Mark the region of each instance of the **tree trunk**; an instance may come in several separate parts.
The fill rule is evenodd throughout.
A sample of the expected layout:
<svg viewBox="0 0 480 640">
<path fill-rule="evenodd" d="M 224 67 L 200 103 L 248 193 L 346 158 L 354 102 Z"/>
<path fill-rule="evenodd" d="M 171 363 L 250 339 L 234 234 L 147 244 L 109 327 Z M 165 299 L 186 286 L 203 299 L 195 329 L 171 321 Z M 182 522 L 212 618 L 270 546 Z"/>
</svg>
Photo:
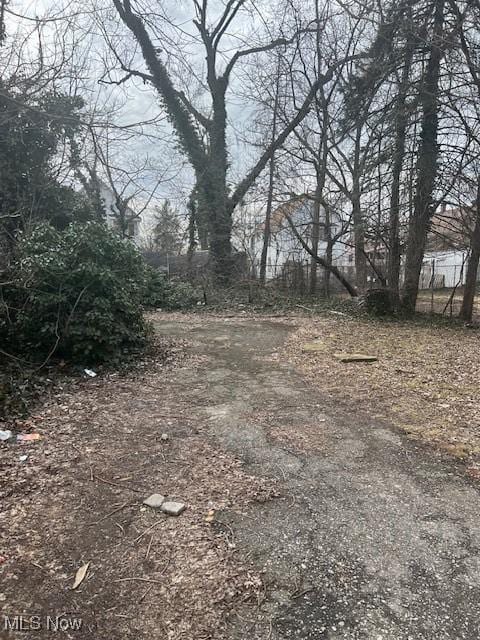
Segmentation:
<svg viewBox="0 0 480 640">
<path fill-rule="evenodd" d="M 188 213 L 188 242 L 187 255 L 188 275 L 191 280 L 193 277 L 193 258 L 196 247 L 195 235 L 196 221 L 196 208 L 194 191 L 191 192 L 187 205 Z"/>
<path fill-rule="evenodd" d="M 320 223 L 321 201 L 320 203 L 322 188 L 320 177 L 317 170 L 317 180 L 315 194 L 315 199 L 313 205 L 312 228 L 311 247 L 312 245 L 311 267 L 309 289 L 312 295 L 316 294 L 317 284 L 317 267 L 318 263 L 315 257 L 318 256 L 318 252 L 320 235 Z"/>
<path fill-rule="evenodd" d="M 271 216 L 273 203 L 273 199 L 275 166 L 275 152 L 273 152 L 269 162 L 269 178 L 266 209 L 264 226 L 263 241 L 260 263 L 260 271 L 259 275 L 261 284 L 264 285 L 266 280 L 266 274 L 268 251 L 271 235 Z M 271 144 L 275 141 L 277 134 L 277 126 L 279 99 L 280 69 L 280 57 L 278 57 L 276 73 L 276 77 L 275 92 L 273 110 Z"/>
<path fill-rule="evenodd" d="M 405 278 L 402 303 L 403 309 L 411 314 L 415 311 L 419 281 L 429 223 L 433 214 L 432 203 L 432 196 L 438 169 L 437 165 L 438 159 L 438 106 L 440 67 L 443 54 L 441 45 L 444 21 L 444 0 L 436 0 L 432 39 L 429 49 L 429 59 L 420 90 L 420 99 L 422 107 L 421 138 L 417 161 L 416 180 L 416 189 L 414 203 L 414 210 L 409 222 L 405 269 Z"/>
<path fill-rule="evenodd" d="M 354 233 L 354 245 L 356 278 L 356 286 L 359 291 L 365 291 L 367 283 L 367 265 L 365 253 L 365 237 L 364 222 L 361 207 L 361 181 L 360 168 L 361 146 L 361 137 L 362 127 L 360 124 L 357 128 L 355 142 L 354 161 L 352 181 L 352 191 L 351 195 L 352 205 L 352 217 Z"/>
<path fill-rule="evenodd" d="M 330 298 L 330 289 L 331 271 L 325 269 L 324 278 L 324 294 L 326 298 Z M 333 256 L 333 243 L 331 237 L 327 237 L 326 259 L 329 264 L 332 264 Z"/>
<path fill-rule="evenodd" d="M 474 227 L 470 242 L 470 256 L 468 261 L 464 293 L 459 317 L 468 322 L 472 320 L 477 282 L 478 269 L 480 258 L 480 180 L 479 178 L 476 203 L 476 213 Z"/>
<path fill-rule="evenodd" d="M 228 161 L 226 139 L 226 123 L 227 119 L 225 97 L 227 85 L 223 78 L 215 78 L 213 70 L 208 73 L 210 89 L 212 96 L 213 115 L 211 125 L 209 129 L 210 139 L 210 147 L 208 155 L 204 181 L 209 227 L 209 240 L 215 275 L 221 281 L 228 281 L 232 278 L 233 264 L 231 239 L 232 225 L 232 212 L 228 206 L 227 177 Z"/>
<path fill-rule="evenodd" d="M 273 155 L 269 163 L 269 183 L 268 187 L 266 211 L 265 215 L 262 250 L 260 261 L 260 271 L 259 275 L 261 284 L 264 285 L 266 281 L 266 271 L 267 267 L 268 251 L 270 243 L 271 233 L 271 217 L 273 202 L 274 175 L 275 165 L 275 158 Z"/>
<path fill-rule="evenodd" d="M 405 154 L 406 138 L 406 132 L 408 121 L 408 116 L 406 108 L 406 99 L 413 52 L 410 42 L 407 46 L 406 56 L 402 71 L 398 94 L 396 99 L 395 136 L 392 173 L 392 181 L 389 216 L 389 249 L 387 278 L 392 297 L 392 309 L 399 308 L 400 300 L 399 283 L 400 273 L 401 251 L 399 231 L 400 221 L 400 184 Z"/>
</svg>

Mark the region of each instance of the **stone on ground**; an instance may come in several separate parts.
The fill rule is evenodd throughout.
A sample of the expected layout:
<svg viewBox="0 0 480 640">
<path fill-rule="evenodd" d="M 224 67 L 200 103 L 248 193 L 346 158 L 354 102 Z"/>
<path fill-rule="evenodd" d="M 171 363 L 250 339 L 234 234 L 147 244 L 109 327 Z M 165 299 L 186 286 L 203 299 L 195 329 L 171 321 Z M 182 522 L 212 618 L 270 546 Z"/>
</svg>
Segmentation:
<svg viewBox="0 0 480 640">
<path fill-rule="evenodd" d="M 164 495 L 158 494 L 153 494 L 146 498 L 143 502 L 144 505 L 149 506 L 153 508 L 159 508 L 164 504 L 166 499 Z"/>
<path fill-rule="evenodd" d="M 166 501 L 161 506 L 161 510 L 168 515 L 177 516 L 181 514 L 186 508 L 185 504 L 173 501 Z"/>
</svg>

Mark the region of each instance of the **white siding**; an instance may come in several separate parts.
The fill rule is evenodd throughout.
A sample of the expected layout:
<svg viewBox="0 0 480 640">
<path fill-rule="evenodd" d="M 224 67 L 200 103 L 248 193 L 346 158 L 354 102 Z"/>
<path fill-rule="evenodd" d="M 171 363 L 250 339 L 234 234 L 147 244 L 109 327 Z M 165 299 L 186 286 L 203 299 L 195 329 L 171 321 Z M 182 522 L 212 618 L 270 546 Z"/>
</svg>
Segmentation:
<svg viewBox="0 0 480 640">
<path fill-rule="evenodd" d="M 467 251 L 449 250 L 451 251 L 437 251 L 425 253 L 421 276 L 421 284 L 423 288 L 429 288 L 431 281 L 432 269 L 435 274 L 435 286 L 439 287 L 443 286 L 447 288 L 451 288 L 465 283 Z"/>
</svg>

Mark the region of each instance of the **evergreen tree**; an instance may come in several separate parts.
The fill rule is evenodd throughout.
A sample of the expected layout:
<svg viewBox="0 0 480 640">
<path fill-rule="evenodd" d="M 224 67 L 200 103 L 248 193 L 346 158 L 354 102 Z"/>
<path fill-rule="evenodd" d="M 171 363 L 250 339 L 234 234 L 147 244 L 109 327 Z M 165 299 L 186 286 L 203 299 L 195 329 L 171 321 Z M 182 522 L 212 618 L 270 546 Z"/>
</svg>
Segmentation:
<svg viewBox="0 0 480 640">
<path fill-rule="evenodd" d="M 169 200 L 166 200 L 161 207 L 155 207 L 155 225 L 153 234 L 154 238 L 154 245 L 159 252 L 167 254 L 176 254 L 180 252 L 183 243 L 181 229 L 179 224 L 178 213 L 171 205 Z"/>
</svg>

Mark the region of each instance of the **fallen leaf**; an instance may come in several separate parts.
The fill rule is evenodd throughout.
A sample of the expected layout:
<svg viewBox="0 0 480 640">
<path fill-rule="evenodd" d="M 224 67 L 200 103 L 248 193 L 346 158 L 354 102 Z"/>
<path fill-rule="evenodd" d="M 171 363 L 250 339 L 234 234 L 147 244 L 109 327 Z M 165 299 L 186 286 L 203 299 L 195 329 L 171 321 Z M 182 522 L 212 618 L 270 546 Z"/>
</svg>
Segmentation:
<svg viewBox="0 0 480 640">
<path fill-rule="evenodd" d="M 88 562 L 85 564 L 77 570 L 74 583 L 71 590 L 75 590 L 82 583 L 86 576 L 89 568 L 90 562 Z"/>
</svg>

